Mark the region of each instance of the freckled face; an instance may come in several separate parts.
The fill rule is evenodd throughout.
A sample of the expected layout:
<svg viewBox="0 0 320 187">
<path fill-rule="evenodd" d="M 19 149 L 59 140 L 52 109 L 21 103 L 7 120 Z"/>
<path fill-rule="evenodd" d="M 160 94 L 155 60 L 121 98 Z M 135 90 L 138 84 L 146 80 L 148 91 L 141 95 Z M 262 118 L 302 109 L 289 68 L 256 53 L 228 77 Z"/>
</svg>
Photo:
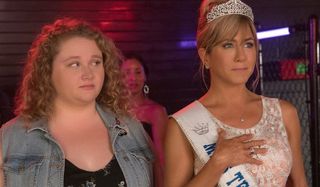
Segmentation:
<svg viewBox="0 0 320 187">
<path fill-rule="evenodd" d="M 96 98 L 99 94 L 103 85 L 104 79 L 104 71 L 102 54 L 100 50 L 94 41 L 83 37 L 73 37 L 68 39 L 61 42 L 58 49 L 59 53 L 55 56 L 52 67 L 52 83 L 55 89 L 56 93 L 55 101 L 61 101 L 66 103 L 75 104 L 87 104 L 95 101 Z"/>
<path fill-rule="evenodd" d="M 235 85 L 244 84 L 246 83 L 253 72 L 255 65 L 257 56 L 256 46 L 254 38 L 252 33 L 249 27 L 244 25 L 239 30 L 235 37 L 221 42 L 216 46 L 213 47 L 211 52 L 206 55 L 210 68 L 211 82 L 214 84 L 219 83 Z"/>
<path fill-rule="evenodd" d="M 132 95 L 142 94 L 142 90 L 145 82 L 146 81 L 146 77 L 143 66 L 141 64 L 138 60 L 134 59 L 127 59 L 121 66 L 121 71 L 123 76 L 123 80 L 126 86 Z"/>
</svg>

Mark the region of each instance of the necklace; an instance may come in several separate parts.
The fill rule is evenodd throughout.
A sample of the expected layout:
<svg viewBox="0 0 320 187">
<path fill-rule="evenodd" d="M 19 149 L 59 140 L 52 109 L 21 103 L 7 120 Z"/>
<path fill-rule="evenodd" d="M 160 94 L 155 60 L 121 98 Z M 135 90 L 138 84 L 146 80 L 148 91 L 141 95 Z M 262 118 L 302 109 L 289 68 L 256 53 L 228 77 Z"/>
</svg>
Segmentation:
<svg viewBox="0 0 320 187">
<path fill-rule="evenodd" d="M 240 117 L 240 121 L 242 124 L 245 120 L 243 117 Z"/>
<path fill-rule="evenodd" d="M 245 121 L 245 119 L 244 114 L 245 116 L 245 110 L 243 109 L 241 114 L 240 117 L 240 123 L 244 123 Z"/>
</svg>

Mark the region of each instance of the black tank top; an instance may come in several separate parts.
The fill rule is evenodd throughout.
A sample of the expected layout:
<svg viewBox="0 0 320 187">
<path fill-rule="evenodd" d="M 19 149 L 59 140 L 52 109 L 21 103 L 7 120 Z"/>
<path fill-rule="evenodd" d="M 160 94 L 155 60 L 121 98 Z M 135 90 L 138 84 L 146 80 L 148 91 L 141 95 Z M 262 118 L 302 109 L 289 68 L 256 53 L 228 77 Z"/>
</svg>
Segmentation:
<svg viewBox="0 0 320 187">
<path fill-rule="evenodd" d="M 124 178 L 123 173 L 118 163 L 117 159 L 114 156 L 109 163 L 102 169 L 93 172 L 80 169 L 66 159 L 65 162 L 64 185 L 64 187 L 103 187 L 107 186 L 114 187 L 127 187 L 126 182 Z"/>
<path fill-rule="evenodd" d="M 142 124 L 144 129 L 150 137 L 151 139 L 152 140 L 153 140 L 152 129 L 152 125 L 146 122 L 142 121 L 141 122 Z"/>
</svg>

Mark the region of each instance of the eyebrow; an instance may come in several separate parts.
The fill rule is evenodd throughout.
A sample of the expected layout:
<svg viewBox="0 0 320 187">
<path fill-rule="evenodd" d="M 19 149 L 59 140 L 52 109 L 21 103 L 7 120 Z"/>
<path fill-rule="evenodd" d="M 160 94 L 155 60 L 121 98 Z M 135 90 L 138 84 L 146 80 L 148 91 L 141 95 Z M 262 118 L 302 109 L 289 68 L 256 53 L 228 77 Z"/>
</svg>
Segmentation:
<svg viewBox="0 0 320 187">
<path fill-rule="evenodd" d="M 226 39 L 220 42 L 218 43 L 229 42 L 234 42 L 237 40 L 231 39 Z M 250 37 L 245 39 L 242 41 L 246 41 L 245 42 L 250 40 L 254 40 L 254 38 L 252 37 Z"/>
<path fill-rule="evenodd" d="M 80 59 L 80 56 L 72 56 L 70 57 L 69 57 L 63 60 L 63 62 L 66 62 L 70 60 L 76 60 Z M 101 55 L 92 55 L 92 58 L 97 58 L 102 60 L 103 59 Z"/>
<path fill-rule="evenodd" d="M 72 56 L 70 57 L 69 57 L 63 60 L 62 62 L 67 62 L 71 60 L 77 60 L 81 58 L 78 56 Z"/>
<path fill-rule="evenodd" d="M 100 55 L 92 55 L 93 58 L 97 58 L 102 59 L 104 58 Z"/>
<path fill-rule="evenodd" d="M 244 40 L 245 41 L 254 40 L 254 38 L 252 37 L 250 37 Z"/>
</svg>

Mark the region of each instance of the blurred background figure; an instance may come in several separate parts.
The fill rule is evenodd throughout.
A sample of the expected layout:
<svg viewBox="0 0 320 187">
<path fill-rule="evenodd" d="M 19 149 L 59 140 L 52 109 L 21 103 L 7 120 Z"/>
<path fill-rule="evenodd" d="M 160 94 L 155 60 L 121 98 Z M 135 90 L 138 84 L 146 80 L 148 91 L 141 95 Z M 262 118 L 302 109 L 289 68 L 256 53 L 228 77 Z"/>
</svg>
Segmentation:
<svg viewBox="0 0 320 187">
<path fill-rule="evenodd" d="M 148 69 L 142 57 L 136 54 L 130 54 L 126 56 L 126 60 L 122 63 L 121 68 L 123 75 L 123 79 L 125 84 L 130 92 L 129 103 L 131 111 L 136 118 L 141 122 L 144 128 L 149 135 L 153 142 L 156 159 L 154 168 L 155 178 L 155 186 L 159 187 L 162 186 L 163 180 L 163 167 L 164 163 L 163 152 L 163 148 L 164 136 L 166 127 L 167 119 L 167 113 L 165 108 L 161 105 L 149 98 L 148 99 L 149 88 L 147 84 L 148 73 Z"/>
</svg>

